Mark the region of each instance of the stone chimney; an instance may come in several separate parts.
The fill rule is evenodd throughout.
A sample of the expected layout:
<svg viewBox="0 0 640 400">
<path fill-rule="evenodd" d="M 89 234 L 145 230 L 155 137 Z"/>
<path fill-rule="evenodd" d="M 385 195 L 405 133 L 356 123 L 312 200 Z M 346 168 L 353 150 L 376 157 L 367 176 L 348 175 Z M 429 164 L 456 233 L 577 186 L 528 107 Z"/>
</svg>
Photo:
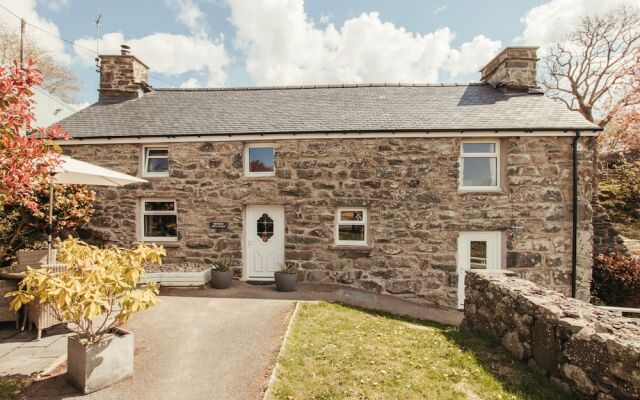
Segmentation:
<svg viewBox="0 0 640 400">
<path fill-rule="evenodd" d="M 517 90 L 525 90 L 538 87 L 536 77 L 537 47 L 525 46 L 527 47 L 508 47 L 503 50 L 493 59 L 480 70 L 481 74 L 481 81 L 491 84 L 494 88 L 503 88 Z"/>
<path fill-rule="evenodd" d="M 130 54 L 130 48 L 126 45 L 121 45 L 121 55 L 100 55 L 100 73 L 99 102 L 118 102 L 138 98 L 145 92 L 151 91 L 151 87 L 148 83 L 148 66 L 134 56 Z"/>
</svg>

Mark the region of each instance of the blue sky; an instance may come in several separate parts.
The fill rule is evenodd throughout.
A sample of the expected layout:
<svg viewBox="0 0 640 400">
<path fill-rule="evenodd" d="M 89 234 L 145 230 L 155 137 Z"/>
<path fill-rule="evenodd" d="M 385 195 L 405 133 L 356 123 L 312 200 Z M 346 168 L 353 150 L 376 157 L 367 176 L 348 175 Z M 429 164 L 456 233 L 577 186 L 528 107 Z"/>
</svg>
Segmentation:
<svg viewBox="0 0 640 400">
<path fill-rule="evenodd" d="M 26 32 L 44 46 L 81 79 L 83 90 L 76 96 L 79 103 L 90 103 L 96 100 L 98 78 L 91 61 L 95 55 L 83 48 L 95 48 L 95 18 L 102 13 L 101 44 L 104 53 L 115 53 L 121 41 L 130 44 L 133 52 L 151 67 L 153 86 L 237 86 L 353 82 L 465 82 L 479 79 L 478 69 L 505 45 L 516 44 L 543 45 L 587 10 L 602 8 L 601 1 L 589 0 L 433 0 L 263 0 L 11 0 L 0 0 L 0 4 L 26 19 L 32 24 L 76 43 L 72 46 L 29 26 Z M 19 26 L 17 19 L 0 8 L 0 22 L 14 29 Z M 609 0 L 611 4 L 638 0 Z"/>
</svg>

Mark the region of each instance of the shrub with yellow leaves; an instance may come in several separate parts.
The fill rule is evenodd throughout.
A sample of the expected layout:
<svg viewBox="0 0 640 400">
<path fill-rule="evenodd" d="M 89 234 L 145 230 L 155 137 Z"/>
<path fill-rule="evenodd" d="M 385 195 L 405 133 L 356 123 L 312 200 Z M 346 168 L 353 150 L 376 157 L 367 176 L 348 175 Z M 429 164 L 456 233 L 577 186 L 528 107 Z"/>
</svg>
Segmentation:
<svg viewBox="0 0 640 400">
<path fill-rule="evenodd" d="M 11 306 L 16 311 L 26 304 L 36 302 L 44 306 L 48 306 L 58 319 L 69 323 L 69 328 L 77 334 L 86 343 L 95 343 L 110 337 L 116 328 L 127 322 L 133 313 L 147 309 L 157 303 L 158 290 L 155 284 L 137 287 L 147 262 L 161 264 L 161 257 L 166 255 L 164 248 L 154 245 L 138 244 L 135 248 L 125 249 L 114 246 L 102 248 L 89 245 L 77 239 L 70 238 L 57 242 L 58 260 L 69 266 L 64 272 L 55 272 L 45 269 L 28 269 L 17 290 L 8 294 L 7 297 L 12 297 Z"/>
</svg>

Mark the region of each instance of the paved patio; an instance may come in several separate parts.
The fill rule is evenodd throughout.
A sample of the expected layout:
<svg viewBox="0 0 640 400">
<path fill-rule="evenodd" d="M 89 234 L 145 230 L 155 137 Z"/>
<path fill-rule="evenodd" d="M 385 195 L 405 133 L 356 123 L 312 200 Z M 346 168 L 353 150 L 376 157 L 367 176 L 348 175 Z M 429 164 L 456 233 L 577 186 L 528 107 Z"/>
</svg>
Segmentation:
<svg viewBox="0 0 640 400">
<path fill-rule="evenodd" d="M 165 296 L 179 296 L 219 298 L 258 299 L 270 299 L 337 302 L 377 310 L 424 320 L 428 320 L 455 326 L 459 325 L 463 318 L 463 313 L 457 309 L 420 304 L 414 301 L 395 296 L 367 292 L 347 286 L 331 284 L 307 283 L 299 282 L 294 292 L 278 292 L 273 284 L 255 285 L 240 281 L 234 280 L 230 288 L 223 290 L 217 290 L 209 287 L 197 288 L 162 288 L 161 293 Z"/>
<path fill-rule="evenodd" d="M 35 330 L 20 331 L 16 329 L 15 323 L 0 323 L 0 377 L 26 378 L 46 370 L 54 364 L 60 363 L 61 359 L 66 358 L 67 338 L 71 334 L 62 326 L 54 327 L 46 331 L 39 341 L 33 340 L 37 337 Z"/>
<path fill-rule="evenodd" d="M 133 378 L 119 383 L 111 387 L 84 397 L 91 400 L 120 399 L 134 399 L 138 400 L 155 399 L 197 399 L 238 400 L 259 398 L 267 381 L 271 364 L 284 332 L 284 323 L 293 303 L 289 300 L 228 299 L 214 298 L 163 296 L 157 306 L 134 316 L 126 327 L 135 333 L 135 373 Z M 61 369 L 58 373 L 33 385 L 27 390 L 26 399 L 70 399 L 81 395 L 67 384 L 65 370 Z"/>
</svg>

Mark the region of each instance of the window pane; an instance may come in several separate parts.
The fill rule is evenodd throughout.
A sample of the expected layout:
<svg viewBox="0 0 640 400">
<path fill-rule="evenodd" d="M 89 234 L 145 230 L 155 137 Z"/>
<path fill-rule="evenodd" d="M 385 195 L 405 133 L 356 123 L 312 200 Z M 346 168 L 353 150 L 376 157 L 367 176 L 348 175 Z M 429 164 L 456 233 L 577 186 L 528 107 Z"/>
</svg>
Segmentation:
<svg viewBox="0 0 640 400">
<path fill-rule="evenodd" d="M 341 211 L 340 214 L 340 220 L 343 221 L 363 221 L 364 217 L 364 213 L 363 211 L 359 211 L 355 210 L 357 211 Z"/>
<path fill-rule="evenodd" d="M 470 269 L 486 269 L 487 261 L 487 241 L 470 241 Z"/>
<path fill-rule="evenodd" d="M 177 216 L 173 215 L 146 215 L 144 219 L 144 236 L 149 237 L 177 237 Z"/>
<path fill-rule="evenodd" d="M 175 209 L 175 202 L 171 201 L 159 201 L 157 202 L 145 202 L 145 211 L 174 211 Z"/>
<path fill-rule="evenodd" d="M 497 186 L 497 158 L 491 157 L 483 158 L 485 157 L 471 158 L 467 157 L 463 159 L 463 168 L 462 175 L 463 173 L 462 186 Z"/>
<path fill-rule="evenodd" d="M 274 172 L 274 151 L 273 147 L 255 147 L 253 148 L 249 148 L 249 172 Z"/>
<path fill-rule="evenodd" d="M 263 242 L 267 242 L 274 234 L 274 222 L 265 212 L 257 221 L 257 234 Z"/>
<path fill-rule="evenodd" d="M 467 153 L 491 153 L 495 152 L 495 143 L 476 143 L 470 142 L 472 143 L 463 143 L 463 151 Z"/>
<path fill-rule="evenodd" d="M 148 156 L 157 157 L 168 157 L 168 150 L 166 149 L 147 149 L 147 152 Z"/>
<path fill-rule="evenodd" d="M 149 158 L 147 161 L 147 172 L 168 172 L 168 159 L 166 158 Z"/>
<path fill-rule="evenodd" d="M 338 230 L 338 237 L 340 241 L 361 241 L 361 242 L 365 240 L 365 225 L 339 225 Z"/>
</svg>

